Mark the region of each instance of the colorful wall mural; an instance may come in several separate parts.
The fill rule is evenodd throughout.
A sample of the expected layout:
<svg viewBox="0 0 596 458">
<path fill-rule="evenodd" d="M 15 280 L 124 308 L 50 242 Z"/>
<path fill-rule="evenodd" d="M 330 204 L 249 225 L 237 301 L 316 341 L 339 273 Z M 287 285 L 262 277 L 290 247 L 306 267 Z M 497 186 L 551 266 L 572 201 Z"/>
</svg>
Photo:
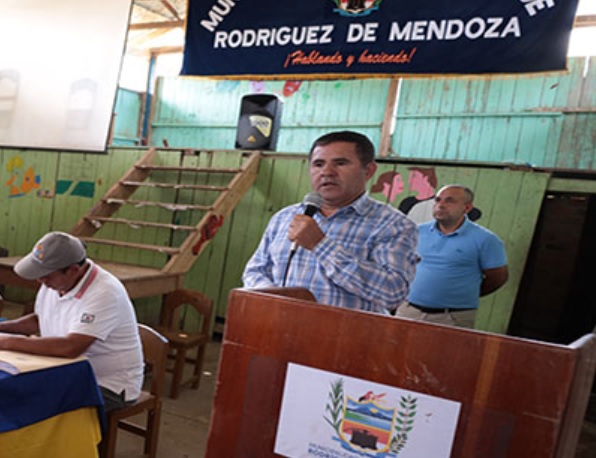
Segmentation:
<svg viewBox="0 0 596 458">
<path fill-rule="evenodd" d="M 42 188 L 42 181 L 45 183 L 52 182 L 51 179 L 42 180 L 42 176 L 36 173 L 35 164 L 31 165 L 26 163 L 22 156 L 18 155 L 9 159 L 6 164 L 6 170 L 10 177 L 4 182 L 5 186 L 9 189 L 8 194 L 8 198 L 22 197 L 33 192 L 37 197 L 44 198 L 51 198 L 57 195 L 70 195 L 79 197 L 92 198 L 95 196 L 95 181 L 67 179 L 56 179 L 52 188 Z"/>
<path fill-rule="evenodd" d="M 432 211 L 436 191 L 443 186 L 451 183 L 446 182 L 440 184 L 434 167 L 408 167 L 408 174 L 407 189 L 401 173 L 397 171 L 390 171 L 381 173 L 371 188 L 371 193 L 381 193 L 386 197 L 387 201 L 395 206 L 418 224 L 433 220 Z M 479 220 L 483 213 L 475 206 L 467 215 L 473 221 Z"/>
</svg>

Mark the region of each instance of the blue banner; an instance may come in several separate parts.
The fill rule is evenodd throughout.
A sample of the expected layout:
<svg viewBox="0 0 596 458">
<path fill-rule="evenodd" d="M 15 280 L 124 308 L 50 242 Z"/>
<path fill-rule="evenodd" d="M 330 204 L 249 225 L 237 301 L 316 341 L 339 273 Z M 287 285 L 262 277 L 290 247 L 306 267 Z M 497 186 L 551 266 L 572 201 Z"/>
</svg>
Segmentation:
<svg viewBox="0 0 596 458">
<path fill-rule="evenodd" d="M 184 58 L 182 75 L 271 79 L 346 78 L 417 74 L 475 74 L 539 72 L 565 69 L 569 37 L 573 24 L 578 0 L 302 0 L 294 2 L 279 0 L 189 0 Z"/>
</svg>

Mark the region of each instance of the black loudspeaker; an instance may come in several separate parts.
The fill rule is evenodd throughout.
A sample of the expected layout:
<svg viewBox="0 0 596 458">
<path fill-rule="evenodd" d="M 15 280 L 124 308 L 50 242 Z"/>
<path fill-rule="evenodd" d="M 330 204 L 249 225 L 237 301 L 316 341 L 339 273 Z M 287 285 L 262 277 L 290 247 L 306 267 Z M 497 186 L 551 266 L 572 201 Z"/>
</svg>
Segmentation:
<svg viewBox="0 0 596 458">
<path fill-rule="evenodd" d="M 242 97 L 238 123 L 235 147 L 241 149 L 258 149 L 275 151 L 280 123 L 283 103 L 276 95 L 270 94 L 249 94 Z"/>
</svg>

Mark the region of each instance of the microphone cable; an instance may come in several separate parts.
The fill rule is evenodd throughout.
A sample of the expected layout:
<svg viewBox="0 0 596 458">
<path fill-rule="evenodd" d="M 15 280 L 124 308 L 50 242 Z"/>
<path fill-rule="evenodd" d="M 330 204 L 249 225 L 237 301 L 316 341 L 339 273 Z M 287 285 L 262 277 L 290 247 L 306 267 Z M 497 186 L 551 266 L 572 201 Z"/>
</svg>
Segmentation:
<svg viewBox="0 0 596 458">
<path fill-rule="evenodd" d="M 285 270 L 283 278 L 282 287 L 284 287 L 286 286 L 287 278 L 292 260 L 296 252 L 296 250 L 291 250 L 290 253 L 288 260 L 286 264 Z"/>
</svg>

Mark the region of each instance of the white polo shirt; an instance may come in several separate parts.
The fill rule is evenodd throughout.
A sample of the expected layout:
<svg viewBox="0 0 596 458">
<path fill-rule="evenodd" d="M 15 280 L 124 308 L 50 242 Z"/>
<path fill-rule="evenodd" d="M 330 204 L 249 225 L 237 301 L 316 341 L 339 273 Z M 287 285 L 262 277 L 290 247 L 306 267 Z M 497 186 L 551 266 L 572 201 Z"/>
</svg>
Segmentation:
<svg viewBox="0 0 596 458">
<path fill-rule="evenodd" d="M 42 285 L 36 297 L 35 310 L 39 318 L 40 333 L 42 337 L 63 337 L 70 333 L 76 333 L 92 336 L 96 338 L 84 354 L 89 360 L 99 385 L 119 394 L 124 390 L 126 401 L 138 399 L 143 379 L 143 363 L 142 350 L 134 308 L 122 283 L 113 275 L 89 260 L 90 267 L 85 275 L 73 289 L 61 297 L 56 291 Z"/>
</svg>

